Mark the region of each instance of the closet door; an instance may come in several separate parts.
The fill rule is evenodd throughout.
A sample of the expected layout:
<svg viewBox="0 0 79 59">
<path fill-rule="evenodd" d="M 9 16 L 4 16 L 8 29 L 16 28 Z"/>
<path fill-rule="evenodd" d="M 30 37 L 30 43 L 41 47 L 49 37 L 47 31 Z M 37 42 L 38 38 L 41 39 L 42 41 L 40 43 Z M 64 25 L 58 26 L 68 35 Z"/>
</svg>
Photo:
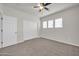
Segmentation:
<svg viewBox="0 0 79 59">
<path fill-rule="evenodd" d="M 23 36 L 24 40 L 28 40 L 34 38 L 38 37 L 37 36 L 37 23 L 35 22 L 24 20 L 23 23 Z"/>
<path fill-rule="evenodd" d="M 7 16 L 3 16 L 3 47 L 5 47 L 16 44 L 17 42 L 17 19 L 14 17 Z"/>
</svg>

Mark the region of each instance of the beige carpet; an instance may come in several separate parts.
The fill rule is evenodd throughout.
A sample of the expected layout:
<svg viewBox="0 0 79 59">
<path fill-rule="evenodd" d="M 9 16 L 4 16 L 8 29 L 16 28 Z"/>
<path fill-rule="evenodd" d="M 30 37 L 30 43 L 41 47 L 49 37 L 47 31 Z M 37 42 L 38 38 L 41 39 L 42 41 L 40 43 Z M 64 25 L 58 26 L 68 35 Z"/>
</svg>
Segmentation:
<svg viewBox="0 0 79 59">
<path fill-rule="evenodd" d="M 42 38 L 38 38 L 30 40 L 29 40 L 19 44 L 8 47 L 1 49 L 0 50 L 0 55 L 5 56 L 70 56 L 68 55 L 73 56 L 79 56 L 79 47 L 76 47 L 74 46 L 61 43 L 55 41 Z"/>
</svg>

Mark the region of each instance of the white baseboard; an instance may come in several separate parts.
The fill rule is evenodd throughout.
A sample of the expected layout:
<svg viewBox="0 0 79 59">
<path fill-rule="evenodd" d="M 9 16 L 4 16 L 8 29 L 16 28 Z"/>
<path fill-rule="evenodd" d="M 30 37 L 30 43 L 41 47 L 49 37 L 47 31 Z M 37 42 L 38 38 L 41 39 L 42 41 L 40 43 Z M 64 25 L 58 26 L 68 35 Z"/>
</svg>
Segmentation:
<svg viewBox="0 0 79 59">
<path fill-rule="evenodd" d="M 41 38 L 38 36 L 34 36 L 36 37 L 25 38 L 21 41 L 20 41 L 16 44 L 24 42 L 28 40 L 31 40 L 35 38 Z"/>
<path fill-rule="evenodd" d="M 41 35 L 41 38 L 43 38 L 55 41 L 62 43 L 69 45 L 70 45 L 74 46 L 79 47 L 79 45 L 78 44 L 70 43 L 63 41 L 58 40 L 54 39 L 56 40 L 45 37 L 42 37 Z"/>
</svg>

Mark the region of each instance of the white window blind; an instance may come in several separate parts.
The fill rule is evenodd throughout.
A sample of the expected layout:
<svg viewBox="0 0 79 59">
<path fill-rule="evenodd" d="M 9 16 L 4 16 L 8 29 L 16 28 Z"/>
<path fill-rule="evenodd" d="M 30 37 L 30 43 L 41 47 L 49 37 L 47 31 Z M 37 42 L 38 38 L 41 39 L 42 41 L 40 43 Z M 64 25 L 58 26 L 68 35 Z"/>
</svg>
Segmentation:
<svg viewBox="0 0 79 59">
<path fill-rule="evenodd" d="M 63 23 L 62 18 L 57 18 L 59 19 L 55 19 L 55 28 L 62 28 L 63 27 Z"/>
<path fill-rule="evenodd" d="M 43 28 L 47 28 L 47 21 L 43 21 Z"/>
<path fill-rule="evenodd" d="M 53 28 L 53 20 L 49 20 L 48 23 L 48 28 Z"/>
</svg>

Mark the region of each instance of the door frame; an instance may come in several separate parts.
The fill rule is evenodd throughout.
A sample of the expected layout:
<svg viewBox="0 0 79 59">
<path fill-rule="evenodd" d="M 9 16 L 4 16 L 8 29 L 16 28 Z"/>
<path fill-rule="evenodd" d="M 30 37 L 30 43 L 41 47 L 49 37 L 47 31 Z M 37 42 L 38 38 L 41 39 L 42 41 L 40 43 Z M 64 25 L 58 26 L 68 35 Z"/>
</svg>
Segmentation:
<svg viewBox="0 0 79 59">
<path fill-rule="evenodd" d="M 1 25 L 0 23 L 1 26 L 0 33 L 1 31 L 0 35 L 1 33 L 1 37 L 0 40 L 1 38 L 0 43 L 1 47 L 0 48 L 3 48 L 3 17 L 1 15 L 0 17 Z"/>
</svg>

